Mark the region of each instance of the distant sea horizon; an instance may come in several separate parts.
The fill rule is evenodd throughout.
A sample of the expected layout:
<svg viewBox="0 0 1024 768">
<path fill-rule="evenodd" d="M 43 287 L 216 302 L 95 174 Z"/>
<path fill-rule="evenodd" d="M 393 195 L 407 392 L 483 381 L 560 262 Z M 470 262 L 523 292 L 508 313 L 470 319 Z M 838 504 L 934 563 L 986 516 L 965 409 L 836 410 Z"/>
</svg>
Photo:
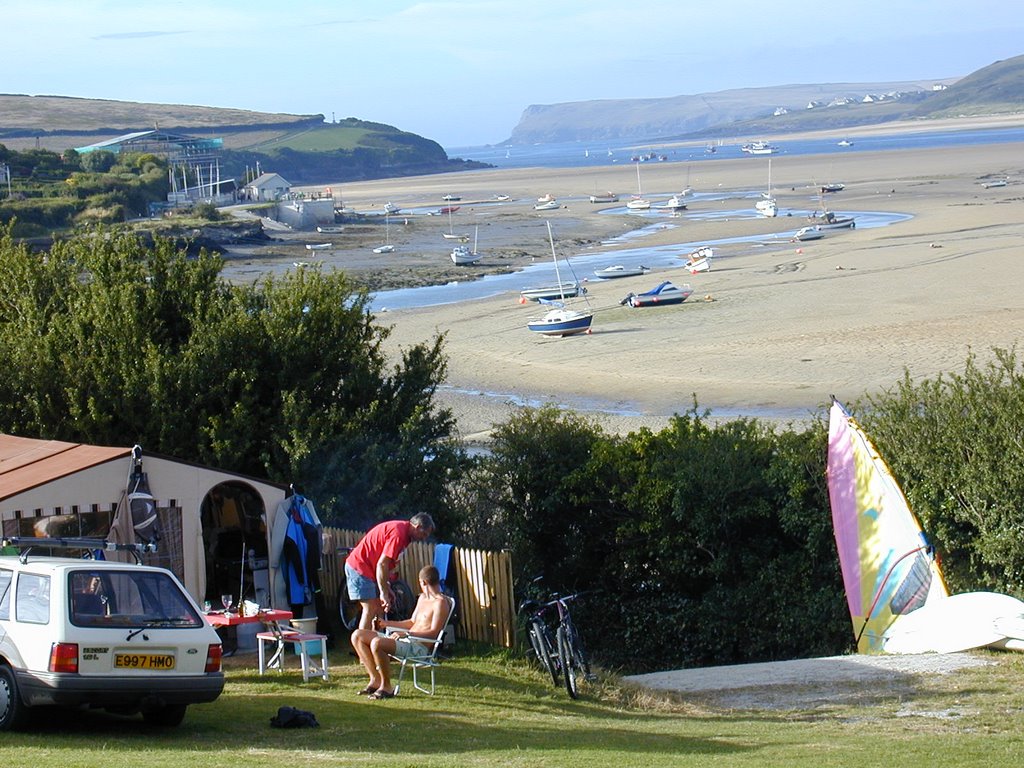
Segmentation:
<svg viewBox="0 0 1024 768">
<path fill-rule="evenodd" d="M 491 145 L 444 148 L 449 157 L 488 163 L 498 168 L 512 169 L 534 167 L 557 168 L 595 167 L 634 162 L 639 158 L 646 162 L 694 162 L 748 156 L 740 149 L 745 142 L 735 138 L 705 141 L 681 138 L 674 139 L 658 138 L 609 141 L 596 140 L 527 144 L 504 143 Z M 774 156 L 854 153 L 1024 142 L 1024 127 L 982 128 L 929 130 L 849 137 L 847 145 L 840 145 L 838 137 L 801 138 L 797 136 L 767 140 L 775 149 Z"/>
</svg>

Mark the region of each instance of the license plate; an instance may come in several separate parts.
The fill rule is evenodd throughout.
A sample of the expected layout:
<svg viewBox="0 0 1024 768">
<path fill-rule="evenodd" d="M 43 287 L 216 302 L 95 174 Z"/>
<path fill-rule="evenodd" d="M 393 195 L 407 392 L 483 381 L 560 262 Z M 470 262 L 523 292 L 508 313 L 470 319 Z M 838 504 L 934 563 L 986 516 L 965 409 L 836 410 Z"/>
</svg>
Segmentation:
<svg viewBox="0 0 1024 768">
<path fill-rule="evenodd" d="M 115 654 L 115 661 L 114 665 L 116 668 L 131 669 L 164 670 L 173 670 L 175 666 L 175 657 L 171 654 Z"/>
</svg>

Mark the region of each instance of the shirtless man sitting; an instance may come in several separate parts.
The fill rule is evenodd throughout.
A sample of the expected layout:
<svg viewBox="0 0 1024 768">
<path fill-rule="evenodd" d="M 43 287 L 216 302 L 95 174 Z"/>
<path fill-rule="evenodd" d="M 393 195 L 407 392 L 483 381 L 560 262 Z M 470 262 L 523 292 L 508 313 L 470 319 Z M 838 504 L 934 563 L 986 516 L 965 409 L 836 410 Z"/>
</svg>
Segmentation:
<svg viewBox="0 0 1024 768">
<path fill-rule="evenodd" d="M 375 619 L 373 629 L 356 629 L 351 636 L 351 643 L 369 676 L 369 683 L 359 693 L 375 700 L 393 698 L 395 694 L 390 678 L 390 654 L 400 658 L 423 653 L 427 646 L 434 641 L 448 619 L 449 603 L 440 590 L 438 569 L 430 564 L 419 571 L 419 583 L 421 592 L 411 619 L 399 621 Z"/>
</svg>

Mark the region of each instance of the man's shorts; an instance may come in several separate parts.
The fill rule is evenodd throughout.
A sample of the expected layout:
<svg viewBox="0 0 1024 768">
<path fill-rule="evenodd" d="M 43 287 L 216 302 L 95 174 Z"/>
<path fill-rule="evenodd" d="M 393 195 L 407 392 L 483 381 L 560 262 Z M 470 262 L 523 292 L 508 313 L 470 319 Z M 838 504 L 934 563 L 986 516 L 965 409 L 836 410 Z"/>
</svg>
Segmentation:
<svg viewBox="0 0 1024 768">
<path fill-rule="evenodd" d="M 345 571 L 348 593 L 350 600 L 361 601 L 369 600 L 380 597 L 376 582 L 372 579 L 367 578 L 346 564 Z"/>
<path fill-rule="evenodd" d="M 396 646 L 396 650 L 394 655 L 398 658 L 404 658 L 421 656 L 425 656 L 428 652 L 427 646 L 422 643 L 407 637 L 395 638 Z"/>
</svg>

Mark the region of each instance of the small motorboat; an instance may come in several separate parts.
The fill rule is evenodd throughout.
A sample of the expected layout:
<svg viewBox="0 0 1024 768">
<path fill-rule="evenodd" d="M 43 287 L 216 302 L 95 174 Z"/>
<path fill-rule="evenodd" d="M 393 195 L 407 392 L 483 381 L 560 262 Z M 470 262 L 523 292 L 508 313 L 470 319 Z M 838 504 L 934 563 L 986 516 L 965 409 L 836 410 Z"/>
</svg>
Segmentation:
<svg viewBox="0 0 1024 768">
<path fill-rule="evenodd" d="M 447 194 L 442 197 L 442 201 L 460 201 L 462 197 L 457 195 L 451 194 Z"/>
<path fill-rule="evenodd" d="M 795 240 L 803 242 L 820 239 L 824 237 L 825 233 L 817 225 L 804 227 L 796 231 L 793 238 Z"/>
<path fill-rule="evenodd" d="M 534 205 L 534 210 L 540 211 L 549 210 L 554 210 L 560 208 L 560 204 L 555 200 L 552 200 L 544 202 L 540 202 Z"/>
<path fill-rule="evenodd" d="M 617 194 L 609 191 L 603 194 L 590 195 L 590 202 L 595 204 L 600 203 L 611 203 L 618 202 L 620 198 Z"/>
<path fill-rule="evenodd" d="M 385 214 L 394 214 L 400 211 L 400 206 L 396 205 L 390 201 L 385 204 L 383 209 Z"/>
<path fill-rule="evenodd" d="M 845 189 L 845 185 L 841 183 L 827 183 L 829 184 L 824 184 L 820 187 L 820 191 L 822 194 L 829 193 L 836 193 L 841 191 Z"/>
<path fill-rule="evenodd" d="M 820 230 L 838 229 L 847 228 L 855 228 L 855 220 L 853 216 L 838 215 L 831 211 L 827 210 L 820 214 L 816 212 L 807 219 Z"/>
<path fill-rule="evenodd" d="M 391 244 L 385 244 L 373 249 L 373 253 L 378 254 L 391 253 L 395 251 L 395 246 Z"/>
<path fill-rule="evenodd" d="M 649 291 L 637 294 L 631 292 L 620 301 L 620 305 L 628 305 L 634 307 L 659 306 L 683 303 L 694 291 L 688 283 L 680 287 L 669 281 L 665 281 Z"/>
<path fill-rule="evenodd" d="M 686 262 L 685 267 L 693 274 L 710 270 L 710 261 L 713 255 L 713 248 L 705 246 L 697 249 L 691 252 L 685 256 Z"/>
<path fill-rule="evenodd" d="M 340 233 L 344 231 L 344 226 L 317 226 L 317 233 Z"/>
<path fill-rule="evenodd" d="M 306 244 L 305 247 L 306 249 L 311 251 L 318 250 L 326 250 L 332 248 L 332 243 L 318 243 L 316 244 Z"/>
<path fill-rule="evenodd" d="M 623 265 L 614 265 L 599 270 L 595 270 L 594 274 L 598 277 L 604 279 L 610 279 L 641 276 L 650 270 L 644 266 L 632 267 L 627 267 Z"/>
</svg>

